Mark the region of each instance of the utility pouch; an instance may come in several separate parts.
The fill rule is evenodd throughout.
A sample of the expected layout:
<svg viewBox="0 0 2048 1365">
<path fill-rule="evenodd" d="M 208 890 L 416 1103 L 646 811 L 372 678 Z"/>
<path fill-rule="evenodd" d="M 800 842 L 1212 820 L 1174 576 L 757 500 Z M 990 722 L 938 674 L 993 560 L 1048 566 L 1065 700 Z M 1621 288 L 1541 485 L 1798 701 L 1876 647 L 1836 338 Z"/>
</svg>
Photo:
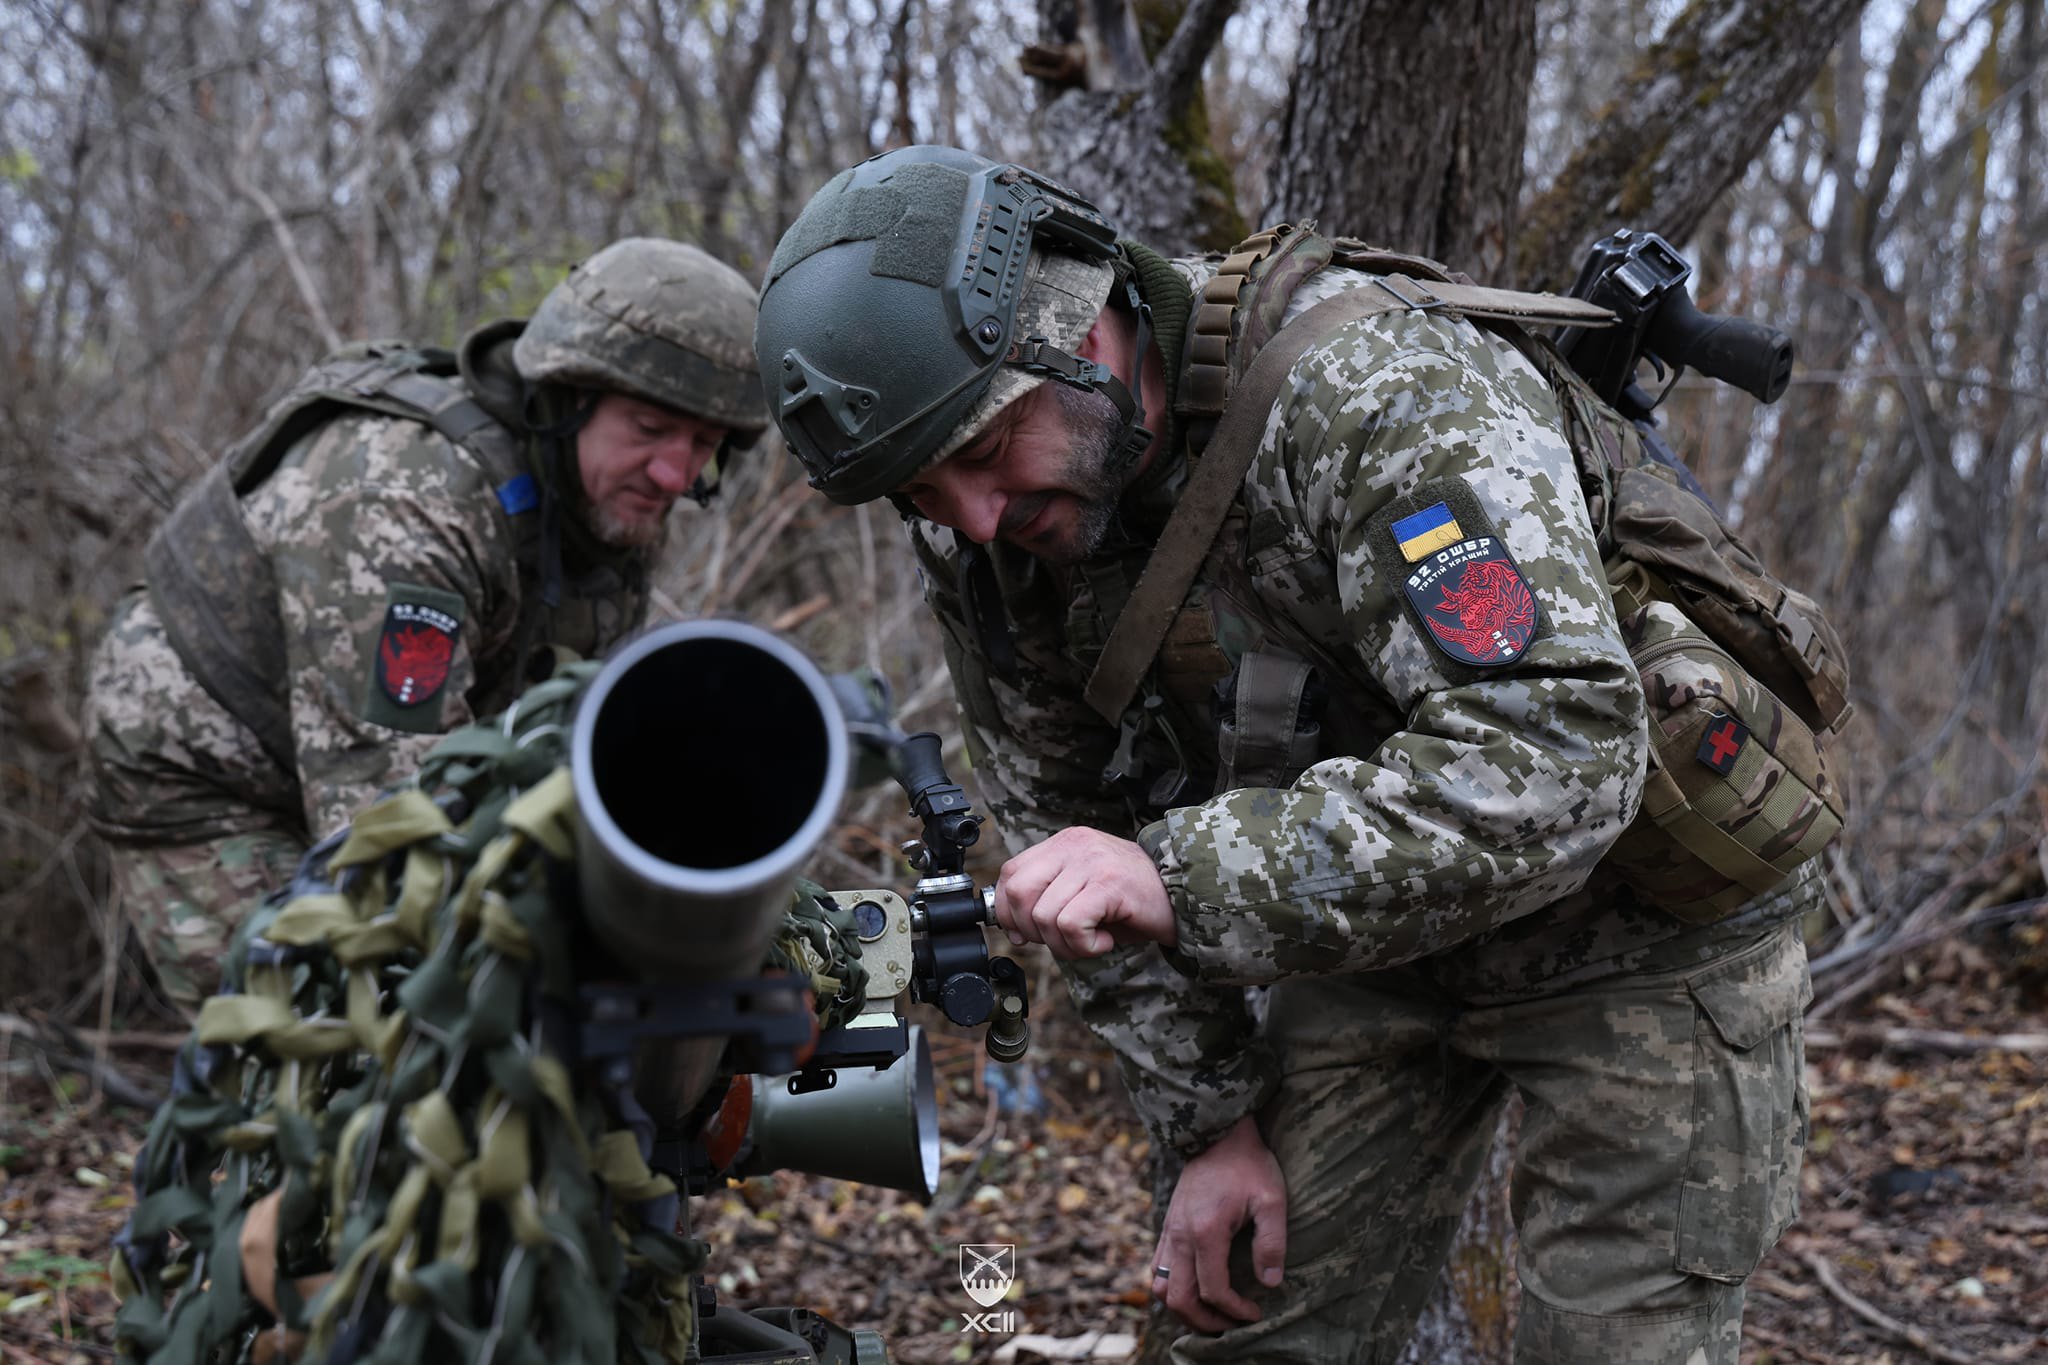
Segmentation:
<svg viewBox="0 0 2048 1365">
<path fill-rule="evenodd" d="M 1625 616 L 1654 598 L 1672 602 L 1815 731 L 1831 738 L 1851 718 L 1844 648 L 1834 630 L 1813 600 L 1775 578 L 1707 505 L 1659 466 L 1643 463 L 1614 474 L 1602 549 L 1617 549 L 1622 559 L 1608 566 L 1618 614 Z"/>
<path fill-rule="evenodd" d="M 1811 727 L 1672 603 L 1653 599 L 1621 613 L 1622 637 L 1641 676 L 1649 710 L 1651 754 L 1642 810 L 1605 859 L 1646 902 L 1691 923 L 1706 924 L 1725 918 L 1755 896 L 1768 892 L 1832 841 L 1842 827 L 1845 807 Z"/>
<path fill-rule="evenodd" d="M 1235 673 L 1218 688 L 1218 793 L 1243 787 L 1287 787 L 1317 759 L 1322 731 L 1317 714 L 1319 697 L 1310 665 L 1280 654 L 1252 651 L 1244 654 Z"/>
</svg>

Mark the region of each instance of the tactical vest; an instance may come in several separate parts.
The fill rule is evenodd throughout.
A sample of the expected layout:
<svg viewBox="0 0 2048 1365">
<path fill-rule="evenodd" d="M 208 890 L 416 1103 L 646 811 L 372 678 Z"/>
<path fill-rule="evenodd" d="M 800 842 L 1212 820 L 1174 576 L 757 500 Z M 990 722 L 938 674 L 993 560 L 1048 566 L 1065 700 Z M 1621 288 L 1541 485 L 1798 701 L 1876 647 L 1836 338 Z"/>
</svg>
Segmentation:
<svg viewBox="0 0 2048 1365">
<path fill-rule="evenodd" d="M 1074 596 L 1067 637 L 1076 656 L 1097 661 L 1087 691 L 1091 706 L 1121 728 L 1114 776 L 1143 778 L 1126 789 L 1136 805 L 1156 811 L 1243 785 L 1287 785 L 1319 757 L 1368 753 L 1404 723 L 1389 698 L 1360 687 L 1300 623 L 1273 619 L 1250 587 L 1249 567 L 1262 546 L 1235 497 L 1263 422 L 1234 427 L 1229 449 L 1214 445 L 1233 397 L 1254 417 L 1269 412 L 1292 361 L 1337 325 L 1330 319 L 1398 309 L 1452 313 L 1497 333 L 1528 356 L 1557 395 L 1627 647 L 1645 685 L 1653 746 L 1641 812 L 1603 863 L 1648 902 L 1691 922 L 1714 922 L 1781 882 L 1840 833 L 1845 804 L 1827 769 L 1824 746 L 1850 718 L 1844 654 L 1838 637 L 1812 600 L 1781 583 L 1729 529 L 1716 507 L 1686 489 L 1676 472 L 1652 458 L 1634 424 L 1599 400 L 1533 324 L 1601 326 L 1582 301 L 1478 287 L 1434 262 L 1281 225 L 1244 242 L 1202 289 L 1175 391 L 1198 483 L 1202 464 L 1217 461 L 1210 496 L 1232 502 L 1205 548 L 1190 525 L 1174 550 L 1180 508 L 1140 569 L 1163 580 L 1151 601 L 1133 564 L 1103 565 Z M 1376 299 L 1325 302 L 1282 329 L 1289 298 L 1313 274 L 1331 263 L 1373 273 Z M 1258 372 L 1258 356 L 1285 329 L 1289 344 Z"/>
<path fill-rule="evenodd" d="M 296 772 L 284 635 L 271 564 L 249 531 L 239 502 L 272 475 L 294 449 L 335 418 L 369 413 L 421 422 L 466 451 L 481 467 L 517 562 L 521 589 L 520 658 L 478 659 L 478 682 L 470 698 L 477 715 L 495 712 L 519 693 L 527 649 L 546 641 L 578 654 L 594 653 L 632 628 L 645 615 L 645 584 L 607 568 L 563 583 L 559 603 L 550 608 L 538 592 L 542 534 L 541 491 L 523 442 L 484 407 L 461 382 L 454 352 L 379 342 L 345 347 L 311 369 L 186 493 L 149 542 L 144 556 L 149 592 L 173 649 L 207 693 L 256 734 L 266 754 L 288 774 Z"/>
</svg>

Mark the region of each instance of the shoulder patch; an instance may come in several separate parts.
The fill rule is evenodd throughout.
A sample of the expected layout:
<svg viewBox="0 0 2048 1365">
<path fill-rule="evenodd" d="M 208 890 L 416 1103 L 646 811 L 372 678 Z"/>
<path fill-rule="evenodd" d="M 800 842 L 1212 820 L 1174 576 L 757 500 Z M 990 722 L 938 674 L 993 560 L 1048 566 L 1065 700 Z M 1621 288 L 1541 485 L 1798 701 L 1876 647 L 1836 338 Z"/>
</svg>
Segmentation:
<svg viewBox="0 0 2048 1365">
<path fill-rule="evenodd" d="M 365 718 L 401 730 L 426 733 L 440 730 L 441 700 L 452 669 L 465 604 L 457 593 L 416 585 L 393 582 L 388 591 L 386 609 L 370 663 Z"/>
<path fill-rule="evenodd" d="M 1458 479 L 1436 479 L 1390 504 L 1374 518 L 1367 534 L 1376 540 L 1373 555 L 1394 573 L 1424 638 L 1460 668 L 1483 669 L 1511 664 L 1523 656 L 1542 623 L 1534 594 L 1470 487 Z"/>
</svg>

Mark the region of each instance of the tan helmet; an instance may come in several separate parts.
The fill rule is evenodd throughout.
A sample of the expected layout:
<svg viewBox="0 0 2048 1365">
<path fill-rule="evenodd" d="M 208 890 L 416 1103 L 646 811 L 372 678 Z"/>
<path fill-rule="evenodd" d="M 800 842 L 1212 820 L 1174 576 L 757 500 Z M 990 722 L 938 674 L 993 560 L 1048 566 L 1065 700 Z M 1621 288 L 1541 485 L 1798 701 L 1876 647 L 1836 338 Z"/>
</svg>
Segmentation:
<svg viewBox="0 0 2048 1365">
<path fill-rule="evenodd" d="M 751 345 L 758 295 L 742 274 L 696 247 L 664 239 L 628 238 L 611 244 L 581 263 L 545 297 L 514 346 L 514 364 L 529 384 L 550 382 L 622 392 L 716 422 L 748 440 L 766 428 L 769 418 Z"/>
</svg>

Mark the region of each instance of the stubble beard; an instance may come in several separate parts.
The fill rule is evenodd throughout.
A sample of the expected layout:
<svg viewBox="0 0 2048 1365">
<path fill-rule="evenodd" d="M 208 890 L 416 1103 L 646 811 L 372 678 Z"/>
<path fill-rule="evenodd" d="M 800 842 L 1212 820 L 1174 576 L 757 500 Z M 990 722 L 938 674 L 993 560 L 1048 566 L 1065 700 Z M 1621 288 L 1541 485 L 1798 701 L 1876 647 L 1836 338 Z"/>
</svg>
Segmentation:
<svg viewBox="0 0 2048 1365">
<path fill-rule="evenodd" d="M 1072 443 L 1058 493 L 1046 495 L 1071 497 L 1076 507 L 1066 525 L 1024 546 L 1034 557 L 1061 566 L 1082 562 L 1100 549 L 1116 522 L 1117 504 L 1122 491 L 1123 462 L 1119 457 L 1123 423 L 1114 403 L 1102 394 L 1053 381 L 1051 386 Z M 1018 524 L 1027 524 L 1043 507 L 1026 506 Z"/>
<path fill-rule="evenodd" d="M 642 518 L 626 517 L 601 504 L 593 504 L 586 508 L 585 522 L 593 535 L 601 544 L 613 549 L 643 551 L 658 548 L 665 540 L 672 504 L 657 514 Z"/>
</svg>

